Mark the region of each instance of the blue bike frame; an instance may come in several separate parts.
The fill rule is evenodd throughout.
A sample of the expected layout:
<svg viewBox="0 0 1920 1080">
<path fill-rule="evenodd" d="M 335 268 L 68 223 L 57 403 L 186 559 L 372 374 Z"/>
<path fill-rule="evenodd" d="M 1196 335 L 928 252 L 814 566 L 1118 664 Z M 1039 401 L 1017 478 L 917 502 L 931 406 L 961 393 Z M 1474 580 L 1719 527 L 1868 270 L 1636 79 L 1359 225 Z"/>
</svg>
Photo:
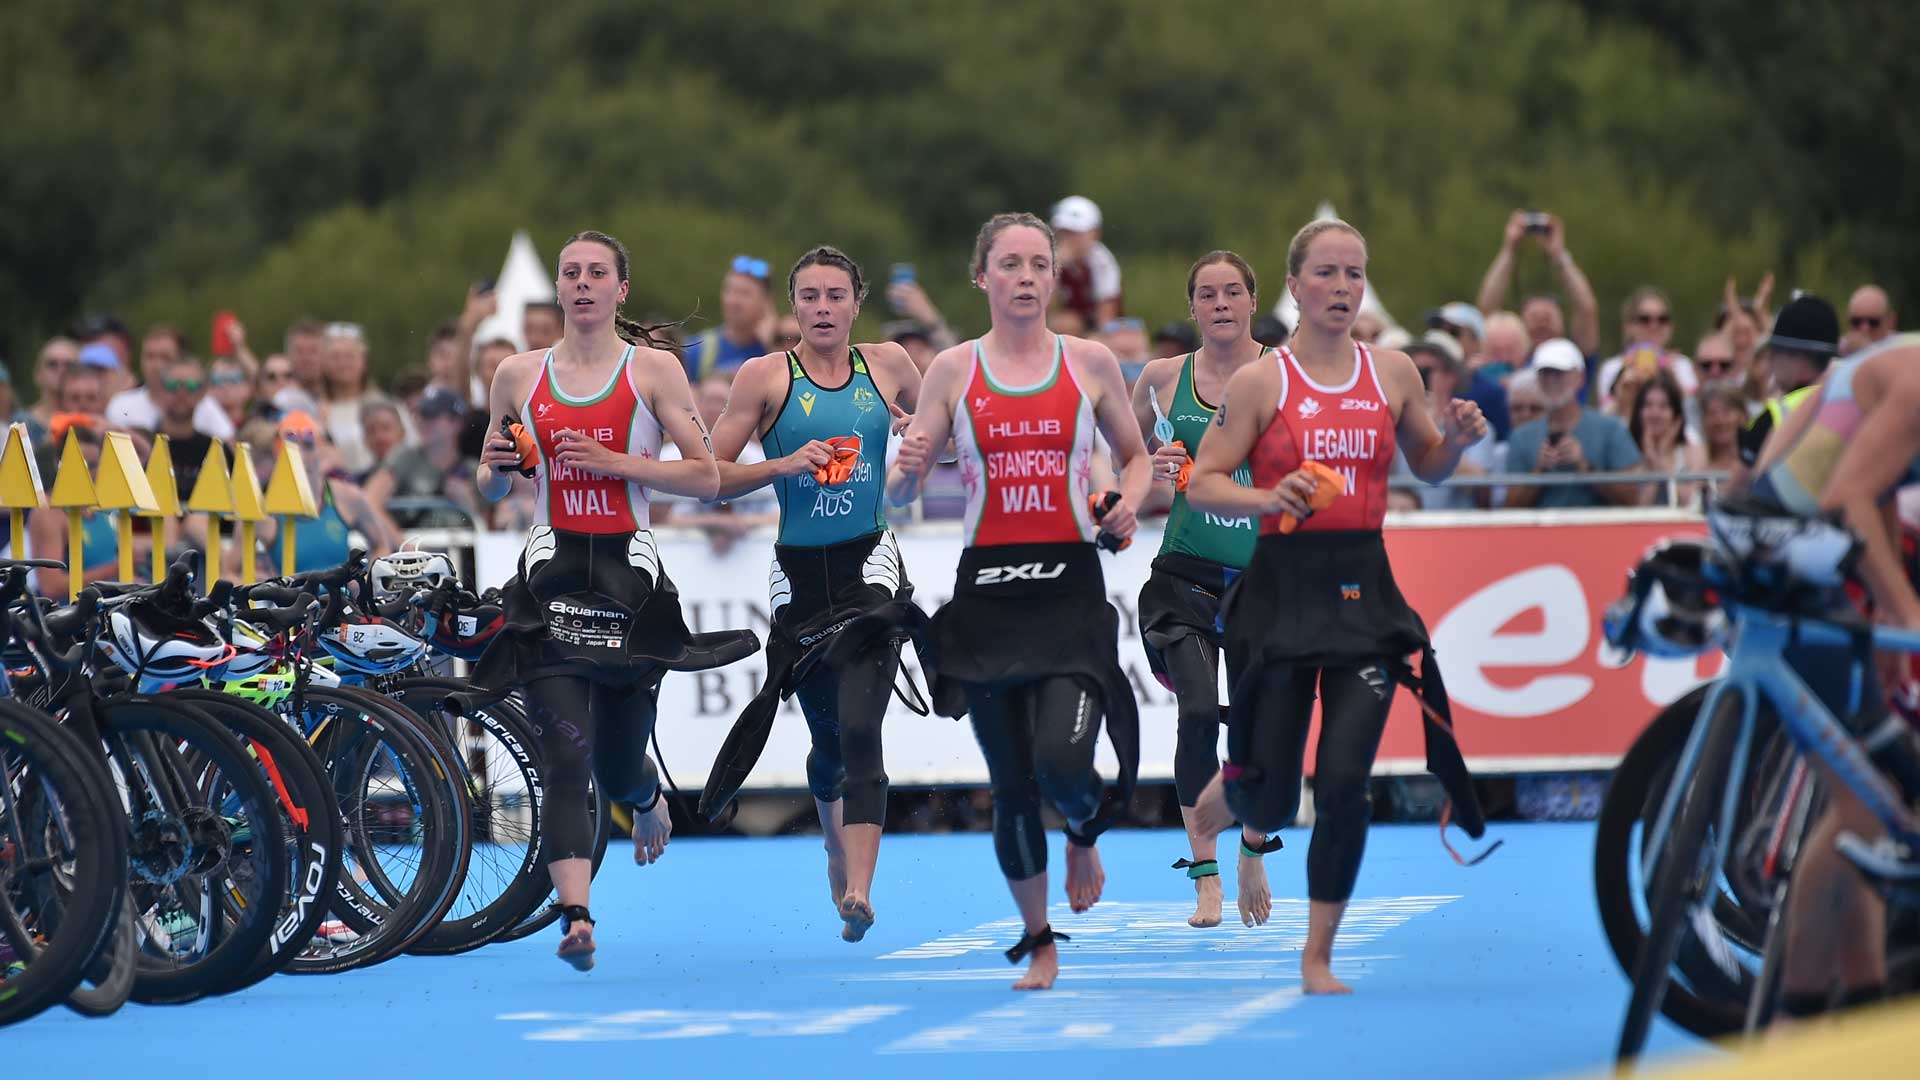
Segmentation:
<svg viewBox="0 0 1920 1080">
<path fill-rule="evenodd" d="M 1905 803 L 1894 784 L 1872 763 L 1862 745 L 1784 661 L 1784 648 L 1795 643 L 1846 647 L 1854 644 L 1858 631 L 1831 621 L 1804 616 L 1792 616 L 1738 604 L 1727 605 L 1734 629 L 1728 669 L 1702 706 L 1644 850 L 1662 852 L 1683 792 L 1691 785 L 1711 723 L 1725 694 L 1741 694 L 1741 728 L 1724 791 L 1717 836 L 1731 837 L 1760 697 L 1765 696 L 1774 708 L 1784 729 L 1803 753 L 1819 757 L 1885 825 L 1897 840 L 1920 851 L 1920 820 Z M 1872 644 L 1879 648 L 1920 655 L 1920 632 L 1875 626 L 1871 629 Z M 1857 710 L 1864 680 L 1857 664 L 1853 671 L 1850 708 Z"/>
</svg>

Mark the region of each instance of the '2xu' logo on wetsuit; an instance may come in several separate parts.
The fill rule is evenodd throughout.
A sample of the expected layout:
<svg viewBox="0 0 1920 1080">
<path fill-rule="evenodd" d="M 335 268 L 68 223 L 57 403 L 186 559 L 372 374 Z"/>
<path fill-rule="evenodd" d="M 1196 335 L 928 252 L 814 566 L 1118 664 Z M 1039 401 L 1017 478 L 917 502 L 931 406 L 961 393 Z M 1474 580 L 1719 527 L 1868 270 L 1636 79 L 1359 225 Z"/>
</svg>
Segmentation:
<svg viewBox="0 0 1920 1080">
<path fill-rule="evenodd" d="M 1039 562 L 1012 565 L 981 567 L 977 572 L 974 584 L 980 586 L 1000 584 L 1018 580 L 1040 581 L 1056 579 L 1064 573 L 1066 563 L 1062 562 L 1049 566 Z"/>
</svg>

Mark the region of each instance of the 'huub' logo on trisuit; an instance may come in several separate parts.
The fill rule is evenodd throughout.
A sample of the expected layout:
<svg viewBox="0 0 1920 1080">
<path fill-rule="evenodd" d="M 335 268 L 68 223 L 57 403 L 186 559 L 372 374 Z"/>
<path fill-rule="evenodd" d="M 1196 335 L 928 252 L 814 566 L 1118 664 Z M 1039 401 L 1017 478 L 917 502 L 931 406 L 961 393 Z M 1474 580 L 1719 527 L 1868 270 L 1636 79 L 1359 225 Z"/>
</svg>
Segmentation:
<svg viewBox="0 0 1920 1080">
<path fill-rule="evenodd" d="M 974 583 L 977 586 L 1000 584 L 1019 580 L 1036 581 L 1056 579 L 1062 575 L 1067 567 L 1063 561 L 1049 565 L 1040 561 L 1022 564 L 982 567 L 978 569 Z"/>
</svg>

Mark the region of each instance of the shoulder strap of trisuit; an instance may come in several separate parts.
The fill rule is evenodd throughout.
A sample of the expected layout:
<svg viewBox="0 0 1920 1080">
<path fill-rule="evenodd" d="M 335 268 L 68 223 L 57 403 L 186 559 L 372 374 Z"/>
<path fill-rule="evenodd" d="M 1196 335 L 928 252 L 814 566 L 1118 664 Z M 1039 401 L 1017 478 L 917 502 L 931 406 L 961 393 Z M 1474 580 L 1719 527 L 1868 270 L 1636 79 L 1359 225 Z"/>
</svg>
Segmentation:
<svg viewBox="0 0 1920 1080">
<path fill-rule="evenodd" d="M 790 350 L 786 354 L 789 364 L 790 375 L 793 380 L 808 380 L 807 376 L 803 366 L 798 360 L 796 352 Z"/>
</svg>

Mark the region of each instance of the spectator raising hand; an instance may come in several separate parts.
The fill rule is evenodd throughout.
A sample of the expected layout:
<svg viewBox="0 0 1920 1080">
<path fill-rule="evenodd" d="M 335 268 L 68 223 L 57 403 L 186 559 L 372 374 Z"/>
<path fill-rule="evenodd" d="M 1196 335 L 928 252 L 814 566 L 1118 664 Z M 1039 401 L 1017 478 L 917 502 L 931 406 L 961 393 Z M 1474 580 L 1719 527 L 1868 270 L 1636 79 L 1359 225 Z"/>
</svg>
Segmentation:
<svg viewBox="0 0 1920 1080">
<path fill-rule="evenodd" d="M 1571 339 L 1588 358 L 1597 355 L 1599 347 L 1598 305 L 1593 289 L 1568 248 L 1564 223 L 1557 216 L 1547 213 L 1516 210 L 1510 215 L 1504 231 L 1502 245 L 1484 276 L 1476 305 L 1483 313 L 1502 310 L 1510 286 L 1518 250 L 1527 237 L 1534 237 L 1554 268 L 1572 311 L 1570 326 L 1565 320 L 1558 301 L 1547 295 L 1528 296 L 1520 310 L 1534 345 L 1563 336 Z"/>
</svg>

